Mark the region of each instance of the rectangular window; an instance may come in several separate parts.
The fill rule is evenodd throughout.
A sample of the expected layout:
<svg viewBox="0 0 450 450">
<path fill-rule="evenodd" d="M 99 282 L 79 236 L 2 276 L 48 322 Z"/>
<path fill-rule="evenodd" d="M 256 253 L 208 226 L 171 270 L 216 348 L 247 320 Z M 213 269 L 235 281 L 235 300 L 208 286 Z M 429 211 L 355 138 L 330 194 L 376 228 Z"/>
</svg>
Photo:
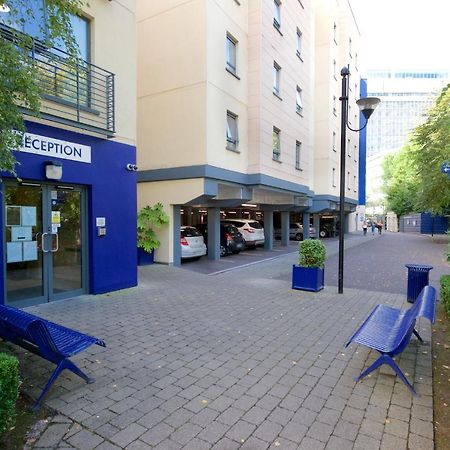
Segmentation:
<svg viewBox="0 0 450 450">
<path fill-rule="evenodd" d="M 280 0 L 273 0 L 273 25 L 279 30 L 281 26 L 281 4 Z"/>
<path fill-rule="evenodd" d="M 301 88 L 298 86 L 297 85 L 296 94 L 296 111 L 298 114 L 302 114 L 303 109 L 302 92 Z"/>
<path fill-rule="evenodd" d="M 302 170 L 301 167 L 301 153 L 302 143 L 296 140 L 295 162 L 295 168 L 298 170 Z"/>
<path fill-rule="evenodd" d="M 335 153 L 336 151 L 336 133 L 337 132 L 333 131 L 332 140 L 332 148 Z"/>
<path fill-rule="evenodd" d="M 353 183 L 354 187 L 354 192 L 357 192 L 357 179 L 355 175 L 354 177 L 354 185 Z"/>
<path fill-rule="evenodd" d="M 281 131 L 277 128 L 273 126 L 273 133 L 272 137 L 273 143 L 273 160 L 279 161 L 280 157 L 281 150 L 280 145 L 280 135 Z"/>
<path fill-rule="evenodd" d="M 337 102 L 336 96 L 333 96 L 333 114 L 337 116 L 337 107 L 336 100 Z"/>
<path fill-rule="evenodd" d="M 238 147 L 238 116 L 230 111 L 227 111 L 227 128 L 226 137 L 227 143 L 226 148 L 230 150 L 237 151 Z"/>
<path fill-rule="evenodd" d="M 296 41 L 297 46 L 296 53 L 299 58 L 302 58 L 302 35 L 301 31 L 297 28 L 297 35 L 296 33 L 297 43 Z"/>
<path fill-rule="evenodd" d="M 226 69 L 236 76 L 237 73 L 237 40 L 227 32 L 226 39 Z"/>
<path fill-rule="evenodd" d="M 350 158 L 351 156 L 351 149 L 350 140 L 348 137 L 347 142 L 347 154 Z"/>
<path fill-rule="evenodd" d="M 274 61 L 273 72 L 273 93 L 277 95 L 278 96 L 280 96 L 280 75 L 281 67 L 275 62 Z"/>
<path fill-rule="evenodd" d="M 352 189 L 350 187 L 350 173 L 348 170 L 347 175 L 347 190 L 348 190 Z"/>
<path fill-rule="evenodd" d="M 335 187 L 336 187 L 336 170 L 334 167 L 332 170 L 332 186 Z"/>
</svg>

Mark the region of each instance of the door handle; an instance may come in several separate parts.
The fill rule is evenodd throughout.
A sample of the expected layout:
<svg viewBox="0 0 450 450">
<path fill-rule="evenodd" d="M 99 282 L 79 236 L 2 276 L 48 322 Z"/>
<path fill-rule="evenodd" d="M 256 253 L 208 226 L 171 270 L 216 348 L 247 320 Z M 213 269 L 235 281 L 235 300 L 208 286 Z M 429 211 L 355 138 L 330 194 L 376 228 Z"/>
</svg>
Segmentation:
<svg viewBox="0 0 450 450">
<path fill-rule="evenodd" d="M 52 254 L 53 253 L 58 251 L 59 247 L 59 237 L 58 233 L 49 233 L 56 236 L 56 247 L 51 249 Z"/>
<path fill-rule="evenodd" d="M 45 236 L 50 234 L 52 233 L 48 233 L 46 232 L 41 234 L 41 246 L 42 252 L 46 253 L 50 251 L 48 250 L 46 250 L 45 247 Z"/>
</svg>

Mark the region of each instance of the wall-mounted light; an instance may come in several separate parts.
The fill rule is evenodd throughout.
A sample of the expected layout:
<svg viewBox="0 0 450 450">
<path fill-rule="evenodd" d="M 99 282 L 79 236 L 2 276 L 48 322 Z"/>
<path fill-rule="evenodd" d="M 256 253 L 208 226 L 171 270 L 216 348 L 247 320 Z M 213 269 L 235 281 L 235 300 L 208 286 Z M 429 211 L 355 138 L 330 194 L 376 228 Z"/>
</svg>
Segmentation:
<svg viewBox="0 0 450 450">
<path fill-rule="evenodd" d="M 47 179 L 57 180 L 61 180 L 62 176 L 62 164 L 58 162 L 49 161 L 45 163 L 45 175 Z"/>
<path fill-rule="evenodd" d="M 127 170 L 130 171 L 136 171 L 138 170 L 138 166 L 134 164 L 127 164 L 126 167 Z"/>
<path fill-rule="evenodd" d="M 255 204 L 250 204 L 244 203 L 240 206 L 247 207 L 257 207 L 257 205 Z"/>
<path fill-rule="evenodd" d="M 0 3 L 0 13 L 6 13 L 10 12 L 10 7 L 5 3 Z"/>
</svg>

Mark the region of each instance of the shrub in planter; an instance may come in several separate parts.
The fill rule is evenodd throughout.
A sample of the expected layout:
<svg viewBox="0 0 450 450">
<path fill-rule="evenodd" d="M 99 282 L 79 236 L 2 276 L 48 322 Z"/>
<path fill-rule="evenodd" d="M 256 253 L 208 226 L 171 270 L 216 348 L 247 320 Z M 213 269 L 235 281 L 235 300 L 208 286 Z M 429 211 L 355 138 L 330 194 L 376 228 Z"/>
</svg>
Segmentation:
<svg viewBox="0 0 450 450">
<path fill-rule="evenodd" d="M 440 297 L 447 315 L 450 319 L 450 275 L 443 275 L 440 280 Z"/>
<path fill-rule="evenodd" d="M 137 237 L 138 257 L 138 261 L 147 260 L 147 264 L 153 263 L 153 254 L 154 250 L 160 247 L 160 242 L 157 238 L 154 228 L 158 228 L 169 223 L 169 216 L 164 212 L 162 203 L 158 202 L 153 206 L 146 206 L 140 209 L 137 216 Z"/>
<path fill-rule="evenodd" d="M 18 396 L 20 382 L 19 378 L 18 359 L 15 357 L 0 353 L 0 435 L 2 435 L 9 427 L 13 425 L 15 417 L 15 407 Z"/>
<path fill-rule="evenodd" d="M 326 249 L 322 241 L 318 240 L 308 239 L 299 244 L 299 262 L 298 266 L 294 265 L 292 275 L 292 288 L 296 289 L 312 291 L 318 291 L 324 288 L 324 265 L 326 258 Z"/>
</svg>

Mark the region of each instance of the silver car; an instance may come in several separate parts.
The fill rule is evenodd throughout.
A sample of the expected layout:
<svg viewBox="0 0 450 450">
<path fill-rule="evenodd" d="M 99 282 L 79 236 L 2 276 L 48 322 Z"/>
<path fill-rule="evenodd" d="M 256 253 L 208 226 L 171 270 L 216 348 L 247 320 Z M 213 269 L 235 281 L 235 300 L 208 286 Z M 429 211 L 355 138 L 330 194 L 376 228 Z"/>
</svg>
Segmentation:
<svg viewBox="0 0 450 450">
<path fill-rule="evenodd" d="M 303 225 L 300 223 L 290 223 L 289 228 L 289 239 L 298 241 L 302 241 L 303 239 Z M 274 230 L 274 237 L 278 239 L 282 238 L 281 237 L 281 229 L 278 228 Z M 316 233 L 314 227 L 310 227 L 309 229 L 310 237 L 314 239 L 316 237 Z"/>
<path fill-rule="evenodd" d="M 182 226 L 180 229 L 181 233 L 180 237 L 181 253 L 181 258 L 184 259 L 193 258 L 197 258 L 206 255 L 207 249 L 202 235 L 195 227 L 187 226 Z"/>
</svg>

